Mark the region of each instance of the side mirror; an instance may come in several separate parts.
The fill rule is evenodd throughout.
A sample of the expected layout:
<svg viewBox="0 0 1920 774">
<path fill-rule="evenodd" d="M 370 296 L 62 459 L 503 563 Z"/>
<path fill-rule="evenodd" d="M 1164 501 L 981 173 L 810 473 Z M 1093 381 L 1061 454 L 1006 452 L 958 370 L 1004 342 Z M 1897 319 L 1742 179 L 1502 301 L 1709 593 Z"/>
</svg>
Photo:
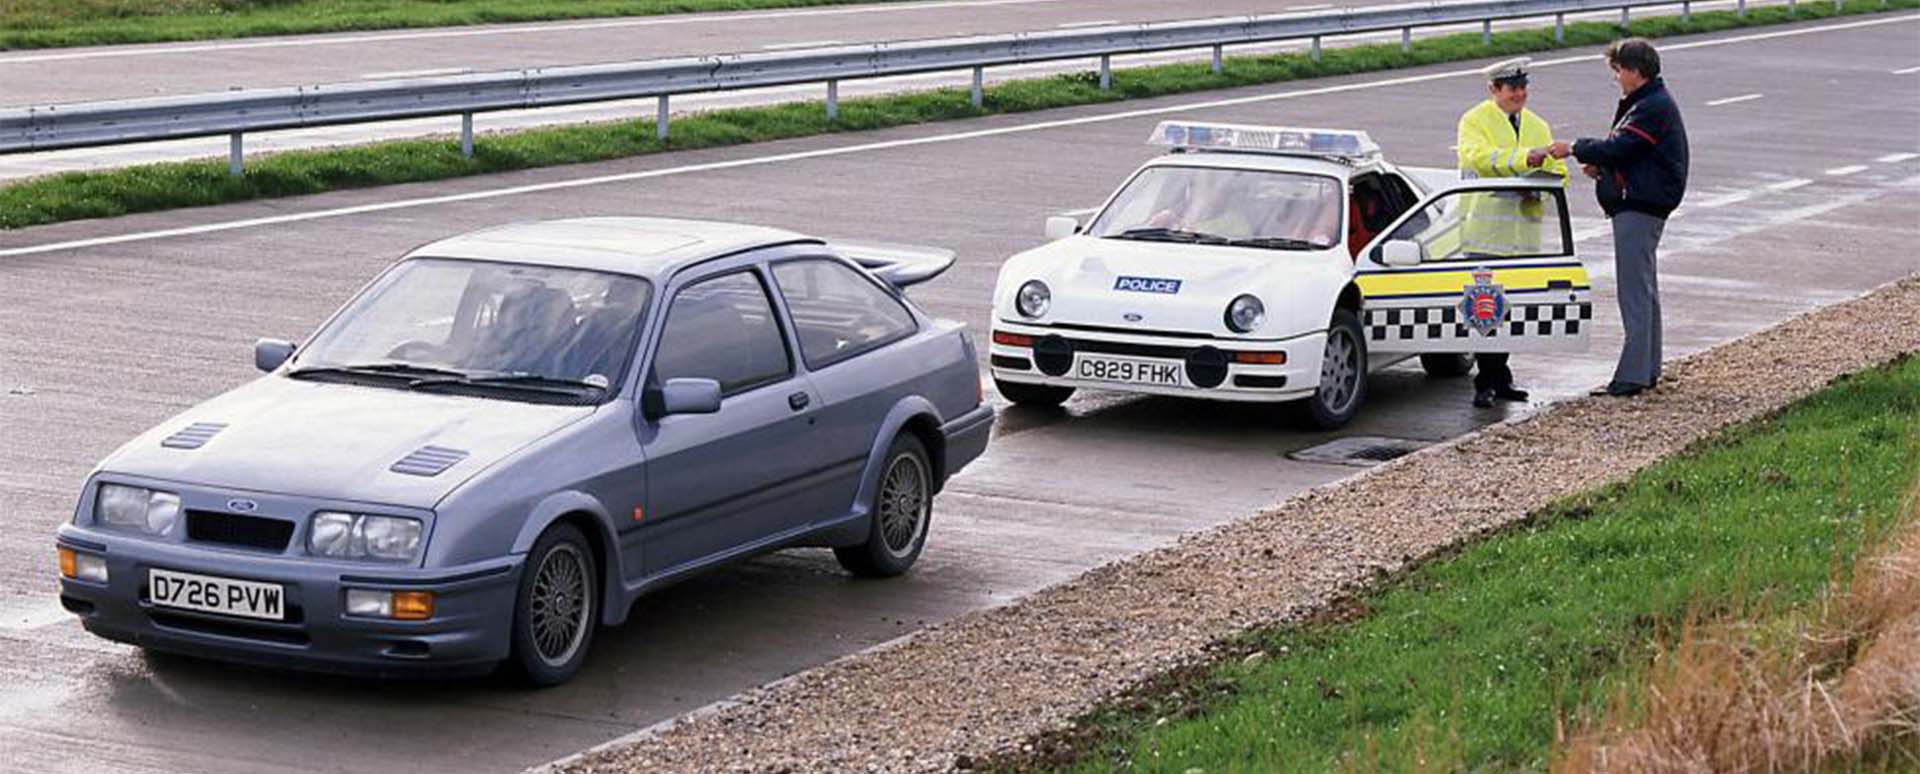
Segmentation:
<svg viewBox="0 0 1920 774">
<path fill-rule="evenodd" d="M 677 414 L 710 414 L 719 411 L 722 399 L 720 382 L 709 378 L 672 378 L 662 386 L 648 389 L 643 401 L 643 407 L 649 416 L 655 418 Z"/>
<path fill-rule="evenodd" d="M 254 348 L 254 363 L 257 369 L 264 372 L 272 372 L 286 362 L 294 353 L 296 346 L 293 342 L 281 340 L 265 339 L 258 339 Z"/>
<path fill-rule="evenodd" d="M 1067 216 L 1051 216 L 1046 219 L 1044 230 L 1046 238 L 1050 240 L 1057 240 L 1072 236 L 1079 232 L 1079 223 L 1075 218 Z"/>
<path fill-rule="evenodd" d="M 1381 253 L 1381 262 L 1388 266 L 1401 267 L 1412 267 L 1420 265 L 1425 257 L 1424 247 L 1417 242 L 1410 240 L 1391 240 L 1383 244 L 1379 249 Z"/>
</svg>

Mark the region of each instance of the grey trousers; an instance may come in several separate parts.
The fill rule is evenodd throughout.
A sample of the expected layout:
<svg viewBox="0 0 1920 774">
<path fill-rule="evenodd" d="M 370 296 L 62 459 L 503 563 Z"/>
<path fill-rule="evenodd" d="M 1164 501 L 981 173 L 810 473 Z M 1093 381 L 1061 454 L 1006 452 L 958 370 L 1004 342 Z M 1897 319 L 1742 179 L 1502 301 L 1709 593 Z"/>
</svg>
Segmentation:
<svg viewBox="0 0 1920 774">
<path fill-rule="evenodd" d="M 1612 216 L 1611 223 L 1614 244 L 1618 301 L 1625 332 L 1625 340 L 1613 379 L 1616 383 L 1643 386 L 1654 386 L 1661 373 L 1662 351 L 1661 314 L 1658 293 L 1656 250 L 1665 226 L 1665 220 L 1640 212 L 1624 211 Z"/>
</svg>

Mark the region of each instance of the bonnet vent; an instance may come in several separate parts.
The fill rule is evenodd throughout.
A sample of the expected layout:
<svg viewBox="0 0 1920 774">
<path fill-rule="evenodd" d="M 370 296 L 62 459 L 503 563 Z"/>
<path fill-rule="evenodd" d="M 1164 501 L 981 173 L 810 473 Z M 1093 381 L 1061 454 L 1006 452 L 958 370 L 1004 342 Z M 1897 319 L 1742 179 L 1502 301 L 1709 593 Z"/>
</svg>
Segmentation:
<svg viewBox="0 0 1920 774">
<path fill-rule="evenodd" d="M 467 451 L 434 446 L 425 446 L 409 454 L 393 464 L 390 468 L 391 472 L 426 477 L 436 476 L 468 456 Z"/>
<path fill-rule="evenodd" d="M 190 425 L 162 440 L 161 445 L 166 448 L 185 449 L 197 449 L 203 446 L 215 435 L 227 426 L 225 423 L 199 422 Z"/>
</svg>

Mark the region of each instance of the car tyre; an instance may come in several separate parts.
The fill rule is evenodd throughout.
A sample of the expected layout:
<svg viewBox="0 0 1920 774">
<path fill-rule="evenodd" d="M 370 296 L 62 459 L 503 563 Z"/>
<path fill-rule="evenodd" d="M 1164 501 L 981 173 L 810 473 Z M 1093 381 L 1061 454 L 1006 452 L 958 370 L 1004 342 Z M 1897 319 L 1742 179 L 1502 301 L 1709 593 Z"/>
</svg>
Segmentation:
<svg viewBox="0 0 1920 774">
<path fill-rule="evenodd" d="M 1436 378 L 1456 378 L 1468 374 L 1475 363 L 1472 354 L 1461 353 L 1429 353 L 1420 355 L 1420 364 L 1427 375 Z"/>
<path fill-rule="evenodd" d="M 889 447 L 869 506 L 870 526 L 867 539 L 860 544 L 834 548 L 835 556 L 843 567 L 854 575 L 864 577 L 893 577 L 906 573 L 916 561 L 924 546 L 931 518 L 933 475 L 928 453 L 921 441 L 910 433 L 901 433 Z"/>
<path fill-rule="evenodd" d="M 1074 387 L 1067 387 L 1002 381 L 996 378 L 994 382 L 996 390 L 1008 400 L 1017 405 L 1035 407 L 1058 407 L 1071 397 L 1076 391 Z"/>
<path fill-rule="evenodd" d="M 584 662 L 598 622 L 598 578 L 596 558 L 583 533 L 575 526 L 563 523 L 549 527 L 536 541 L 523 568 L 518 585 L 512 628 L 510 662 L 527 682 L 538 687 L 556 686 L 573 678 Z"/>
<path fill-rule="evenodd" d="M 1318 387 L 1312 396 L 1301 402 L 1304 419 L 1311 427 L 1321 430 L 1336 430 L 1348 424 L 1358 413 L 1365 401 L 1367 390 L 1367 353 L 1366 344 L 1357 316 L 1348 309 L 1336 309 L 1332 317 L 1323 354 L 1321 379 Z"/>
</svg>

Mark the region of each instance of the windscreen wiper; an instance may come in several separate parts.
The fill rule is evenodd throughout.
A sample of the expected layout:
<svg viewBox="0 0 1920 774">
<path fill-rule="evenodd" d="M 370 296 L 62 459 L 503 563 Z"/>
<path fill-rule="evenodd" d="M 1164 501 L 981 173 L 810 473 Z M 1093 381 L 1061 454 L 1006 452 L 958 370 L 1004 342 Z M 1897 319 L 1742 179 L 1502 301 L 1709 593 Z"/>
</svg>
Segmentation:
<svg viewBox="0 0 1920 774">
<path fill-rule="evenodd" d="M 1124 231 L 1112 238 L 1131 239 L 1150 241 L 1167 241 L 1187 243 L 1224 244 L 1231 241 L 1223 237 L 1209 233 L 1167 228 L 1137 228 Z"/>
<path fill-rule="evenodd" d="M 588 381 L 570 379 L 539 374 L 515 373 L 511 374 L 463 374 L 415 379 L 407 384 L 411 388 L 454 386 L 499 387 L 575 396 L 585 389 L 600 393 L 607 391 L 608 386 Z"/>
<path fill-rule="evenodd" d="M 465 378 L 467 374 L 461 371 L 419 364 L 396 361 L 384 362 L 313 366 L 294 369 L 288 372 L 288 376 L 299 376 L 321 374 L 340 374 L 385 376 L 397 378 L 417 378 L 421 376 L 453 378 Z"/>
<path fill-rule="evenodd" d="M 1321 249 L 1326 246 L 1305 240 L 1287 237 L 1268 236 L 1228 240 L 1226 244 L 1233 246 L 1239 246 L 1261 248 L 1295 250 L 1310 250 Z"/>
</svg>

